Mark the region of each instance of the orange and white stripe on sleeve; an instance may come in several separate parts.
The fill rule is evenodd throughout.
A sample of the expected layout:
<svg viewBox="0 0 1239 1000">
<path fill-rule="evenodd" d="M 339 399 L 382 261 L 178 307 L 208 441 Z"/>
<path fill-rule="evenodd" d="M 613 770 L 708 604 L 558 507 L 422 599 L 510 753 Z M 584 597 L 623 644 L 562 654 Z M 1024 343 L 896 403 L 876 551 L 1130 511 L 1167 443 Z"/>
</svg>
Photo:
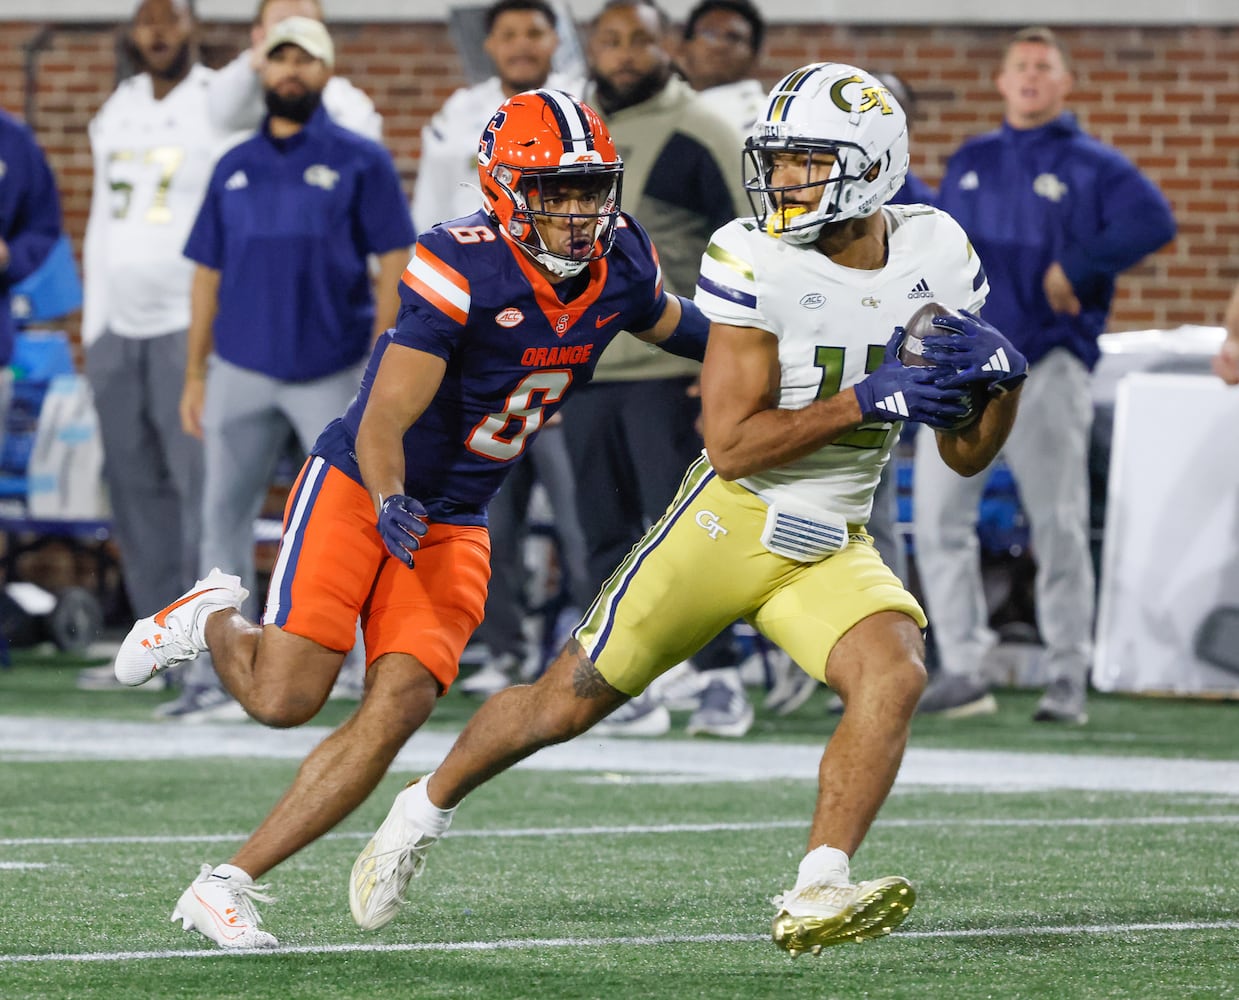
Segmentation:
<svg viewBox="0 0 1239 1000">
<path fill-rule="evenodd" d="M 402 276 L 402 282 L 413 291 L 454 321 L 462 325 L 466 323 L 471 301 L 470 284 L 465 276 L 420 243 L 415 248 L 414 254 Z"/>
</svg>

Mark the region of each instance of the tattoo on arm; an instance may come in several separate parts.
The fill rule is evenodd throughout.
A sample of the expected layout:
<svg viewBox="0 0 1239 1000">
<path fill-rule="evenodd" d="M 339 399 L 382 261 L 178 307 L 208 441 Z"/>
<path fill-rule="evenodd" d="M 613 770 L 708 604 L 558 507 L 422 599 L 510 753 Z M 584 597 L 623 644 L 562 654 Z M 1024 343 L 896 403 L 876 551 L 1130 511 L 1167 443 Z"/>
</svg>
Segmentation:
<svg viewBox="0 0 1239 1000">
<path fill-rule="evenodd" d="M 581 699 L 592 700 L 606 694 L 624 696 L 616 690 L 601 676 L 578 642 L 572 641 L 570 652 L 576 659 L 572 677 L 574 694 Z"/>
</svg>

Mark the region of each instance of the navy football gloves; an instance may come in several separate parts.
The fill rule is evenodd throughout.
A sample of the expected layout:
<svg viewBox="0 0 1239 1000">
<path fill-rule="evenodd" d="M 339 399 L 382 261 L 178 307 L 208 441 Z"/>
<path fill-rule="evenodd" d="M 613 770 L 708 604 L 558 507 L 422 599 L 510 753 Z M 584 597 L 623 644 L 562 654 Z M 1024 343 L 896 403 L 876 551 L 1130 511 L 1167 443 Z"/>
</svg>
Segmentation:
<svg viewBox="0 0 1239 1000">
<path fill-rule="evenodd" d="M 934 317 L 933 326 L 943 329 L 943 334 L 923 338 L 923 356 L 939 365 L 948 365 L 956 369 L 956 374 L 940 381 L 939 385 L 945 388 L 982 387 L 992 396 L 1000 396 L 1019 386 L 1027 376 L 1027 360 L 1000 331 L 977 315 L 961 310 L 959 315 Z"/>
<path fill-rule="evenodd" d="M 414 564 L 414 553 L 420 548 L 420 539 L 428 532 L 427 511 L 420 502 L 409 496 L 397 494 L 382 499 L 378 517 L 377 528 L 382 539 L 390 554 L 412 568 Z"/>
<path fill-rule="evenodd" d="M 905 331 L 897 328 L 888 342 L 883 363 L 853 388 L 865 422 L 882 421 L 917 421 L 938 429 L 951 429 L 968 418 L 971 409 L 968 394 L 958 387 L 942 385 L 943 370 L 938 366 L 915 367 L 902 365 L 896 356 Z"/>
</svg>

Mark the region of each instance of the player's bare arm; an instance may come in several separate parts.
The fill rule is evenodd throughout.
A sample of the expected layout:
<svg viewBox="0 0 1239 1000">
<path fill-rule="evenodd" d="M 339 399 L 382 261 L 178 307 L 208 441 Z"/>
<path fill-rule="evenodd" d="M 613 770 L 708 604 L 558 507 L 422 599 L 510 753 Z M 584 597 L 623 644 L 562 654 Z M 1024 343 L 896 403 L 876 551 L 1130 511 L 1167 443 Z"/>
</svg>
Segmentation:
<svg viewBox="0 0 1239 1000">
<path fill-rule="evenodd" d="M 399 288 L 402 274 L 411 256 L 412 248 L 404 247 L 377 256 L 378 268 L 374 286 L 375 314 L 371 342 L 374 343 L 385 330 L 395 326 L 400 307 Z"/>
<path fill-rule="evenodd" d="M 218 309 L 218 296 L 221 278 L 221 271 L 199 264 L 195 268 L 191 286 L 191 317 L 187 335 L 187 361 L 180 409 L 183 431 L 200 439 L 203 433 L 201 421 L 205 395 L 205 382 L 207 371 L 207 361 L 213 349 L 213 325 Z"/>
<path fill-rule="evenodd" d="M 780 370 L 777 339 L 765 330 L 712 323 L 701 379 L 704 439 L 711 464 L 722 479 L 734 480 L 796 460 L 814 451 L 861 424 L 863 416 L 852 392 L 842 392 L 799 409 L 779 409 Z"/>
<path fill-rule="evenodd" d="M 447 363 L 436 355 L 391 343 L 382 357 L 356 439 L 357 460 L 364 482 L 378 509 L 381 503 L 379 498 L 403 494 L 405 473 L 403 436 L 430 404 L 442 381 Z"/>
<path fill-rule="evenodd" d="M 953 432 L 937 431 L 936 436 L 939 454 L 949 467 L 961 476 L 970 477 L 984 471 L 997 456 L 1005 443 L 1016 418 L 1021 387 L 991 401 L 985 408 L 977 422 L 960 431 Z"/>
</svg>

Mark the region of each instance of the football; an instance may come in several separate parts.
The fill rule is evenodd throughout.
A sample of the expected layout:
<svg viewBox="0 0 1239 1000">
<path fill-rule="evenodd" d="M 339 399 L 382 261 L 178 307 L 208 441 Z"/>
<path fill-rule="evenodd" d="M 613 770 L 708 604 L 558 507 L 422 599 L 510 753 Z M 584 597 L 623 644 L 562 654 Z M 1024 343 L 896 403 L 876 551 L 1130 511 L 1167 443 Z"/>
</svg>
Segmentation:
<svg viewBox="0 0 1239 1000">
<path fill-rule="evenodd" d="M 930 301 L 919 307 L 905 324 L 905 336 L 899 350 L 899 360 L 903 365 L 928 367 L 934 364 L 922 354 L 922 343 L 924 338 L 931 335 L 951 335 L 951 330 L 934 327 L 932 321 L 936 316 L 959 315 L 939 302 Z M 980 417 L 990 397 L 984 389 L 970 391 L 969 414 L 948 431 L 955 432 L 961 431 L 973 425 Z"/>
<path fill-rule="evenodd" d="M 899 351 L 899 359 L 904 365 L 915 366 L 929 366 L 933 363 L 926 359 L 922 352 L 922 341 L 927 336 L 949 334 L 951 331 L 935 328 L 931 323 L 935 317 L 955 314 L 952 310 L 937 302 L 929 301 L 918 308 L 904 325 L 905 337 Z"/>
</svg>

